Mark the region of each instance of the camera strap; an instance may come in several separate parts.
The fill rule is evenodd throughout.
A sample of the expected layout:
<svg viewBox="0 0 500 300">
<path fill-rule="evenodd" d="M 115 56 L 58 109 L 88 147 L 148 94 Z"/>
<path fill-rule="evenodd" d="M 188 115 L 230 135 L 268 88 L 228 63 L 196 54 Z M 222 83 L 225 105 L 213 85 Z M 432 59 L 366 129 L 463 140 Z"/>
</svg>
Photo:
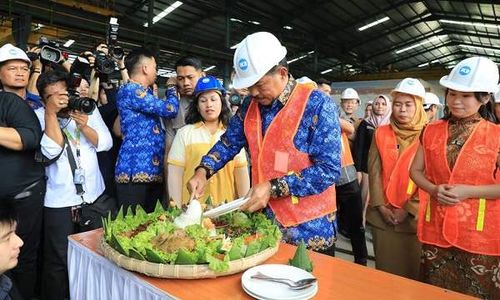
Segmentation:
<svg viewBox="0 0 500 300">
<path fill-rule="evenodd" d="M 63 129 L 64 132 L 63 137 L 66 145 L 67 145 L 66 149 L 68 158 L 72 173 L 73 177 L 77 168 L 77 164 L 71 148 L 70 142 L 68 140 L 69 137 L 67 136 L 66 132 L 72 137 L 66 129 Z M 75 182 L 75 186 L 77 193 L 77 194 L 81 196 L 83 201 L 83 195 L 85 192 L 83 188 L 82 184 L 76 184 Z M 77 152 L 78 160 L 80 157 L 79 158 L 80 155 L 79 144 L 78 142 Z M 79 130 L 77 129 L 78 131 L 78 135 L 77 133 L 78 141 L 80 137 L 79 134 Z"/>
<path fill-rule="evenodd" d="M 75 132 L 76 140 L 71 133 L 66 129 L 68 128 L 64 128 L 62 129 L 68 140 L 75 146 L 76 152 L 76 159 L 77 167 L 80 168 L 81 168 L 80 149 L 80 143 L 81 131 L 77 128 L 76 127 Z"/>
</svg>

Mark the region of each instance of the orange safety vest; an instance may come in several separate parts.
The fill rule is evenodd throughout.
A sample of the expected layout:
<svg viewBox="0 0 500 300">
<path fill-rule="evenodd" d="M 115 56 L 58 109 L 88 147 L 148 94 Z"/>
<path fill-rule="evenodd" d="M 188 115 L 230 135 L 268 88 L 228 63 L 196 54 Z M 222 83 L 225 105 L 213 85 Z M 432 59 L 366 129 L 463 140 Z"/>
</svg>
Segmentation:
<svg viewBox="0 0 500 300">
<path fill-rule="evenodd" d="M 341 163 L 342 167 L 351 166 L 349 165 L 354 165 L 354 161 L 353 160 L 349 142 L 346 132 L 342 132 L 341 135 L 341 151 L 342 149 L 341 158 Z"/>
<path fill-rule="evenodd" d="M 419 191 L 420 202 L 417 234 L 420 240 L 424 243 L 445 247 L 455 246 L 468 252 L 489 255 L 500 255 L 500 235 L 498 231 L 500 227 L 500 199 L 466 199 L 453 206 L 442 205 L 427 193 Z M 446 154 L 448 135 L 448 121 L 441 120 L 428 125 L 424 132 L 422 143 L 424 153 L 425 171 L 426 176 L 434 185 L 445 184 L 487 185 L 500 183 L 499 174 L 494 175 L 496 169 L 497 157 L 500 147 L 500 126 L 494 124 L 485 120 L 480 121 L 461 149 L 452 171 L 450 171 Z"/>
<path fill-rule="evenodd" d="M 293 173 L 298 173 L 313 164 L 310 159 L 308 154 L 300 151 L 295 146 L 293 140 L 296 134 L 313 87 L 309 85 L 297 83 L 288 101 L 273 120 L 269 126 L 264 137 L 262 135 L 262 121 L 257 102 L 252 100 L 247 112 L 244 122 L 244 131 L 249 146 L 249 150 L 252 163 L 252 181 L 254 185 Z M 336 211 L 335 188 L 334 184 L 320 194 L 301 197 L 300 200 L 294 196 L 281 197 L 276 199 L 271 199 L 268 204 L 274 213 L 277 219 L 283 226 L 288 227 L 303 223 L 323 216 Z"/>
<path fill-rule="evenodd" d="M 390 125 L 385 125 L 377 128 L 375 132 L 375 139 L 377 147 L 381 157 L 382 167 L 382 179 L 386 203 L 390 203 L 393 207 L 402 208 L 415 192 L 417 188 L 409 176 L 409 170 L 419 144 L 417 139 L 399 155 L 397 140 L 395 134 Z"/>
</svg>

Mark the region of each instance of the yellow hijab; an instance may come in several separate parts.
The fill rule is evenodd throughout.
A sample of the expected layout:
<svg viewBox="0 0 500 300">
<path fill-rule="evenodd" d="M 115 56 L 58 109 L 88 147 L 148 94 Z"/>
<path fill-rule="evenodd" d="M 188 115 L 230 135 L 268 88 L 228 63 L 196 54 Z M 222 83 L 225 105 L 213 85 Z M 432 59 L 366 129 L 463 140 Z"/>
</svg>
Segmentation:
<svg viewBox="0 0 500 300">
<path fill-rule="evenodd" d="M 421 132 L 428 121 L 428 119 L 423 106 L 423 99 L 417 96 L 411 95 L 415 101 L 416 111 L 410 123 L 404 124 L 399 123 L 393 116 L 391 113 L 390 125 L 395 133 L 398 143 L 400 147 L 399 150 L 402 151 L 412 144 L 415 139 L 419 138 Z M 401 93 L 395 93 L 392 95 L 392 106 L 394 106 L 394 99 Z"/>
</svg>

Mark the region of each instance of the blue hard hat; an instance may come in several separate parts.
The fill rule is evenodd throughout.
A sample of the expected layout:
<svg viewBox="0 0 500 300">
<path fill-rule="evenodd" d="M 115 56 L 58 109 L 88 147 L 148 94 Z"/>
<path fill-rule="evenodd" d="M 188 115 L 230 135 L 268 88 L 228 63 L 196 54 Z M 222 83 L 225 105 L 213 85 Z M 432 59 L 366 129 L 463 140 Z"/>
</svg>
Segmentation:
<svg viewBox="0 0 500 300">
<path fill-rule="evenodd" d="M 194 90 L 194 94 L 196 98 L 202 93 L 208 91 L 218 91 L 224 98 L 225 94 L 225 90 L 221 83 L 215 77 L 211 76 L 207 76 L 205 77 L 201 77 L 198 81 Z"/>
</svg>

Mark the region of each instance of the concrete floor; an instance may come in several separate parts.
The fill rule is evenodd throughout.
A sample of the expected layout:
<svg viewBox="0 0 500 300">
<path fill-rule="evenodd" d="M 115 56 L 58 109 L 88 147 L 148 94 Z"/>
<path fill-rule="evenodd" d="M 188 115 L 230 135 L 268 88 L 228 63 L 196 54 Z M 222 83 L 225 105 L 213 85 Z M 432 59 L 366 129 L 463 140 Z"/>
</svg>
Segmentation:
<svg viewBox="0 0 500 300">
<path fill-rule="evenodd" d="M 350 240 L 342 235 L 338 234 L 336 245 L 336 251 L 335 256 L 342 259 L 352 262 L 355 260 L 352 254 L 352 250 Z M 373 259 L 374 255 L 371 232 L 369 227 L 367 227 L 366 234 L 366 238 L 368 254 L 372 259 L 368 259 L 368 267 L 375 268 L 375 263 Z"/>
</svg>

